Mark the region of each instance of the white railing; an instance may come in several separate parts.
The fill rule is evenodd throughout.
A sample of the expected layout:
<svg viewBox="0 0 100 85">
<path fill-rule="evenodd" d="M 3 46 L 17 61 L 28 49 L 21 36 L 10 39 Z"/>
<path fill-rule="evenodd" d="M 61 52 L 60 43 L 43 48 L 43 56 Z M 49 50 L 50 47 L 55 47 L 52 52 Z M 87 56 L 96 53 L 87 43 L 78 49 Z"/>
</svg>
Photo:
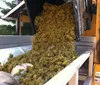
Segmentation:
<svg viewBox="0 0 100 85">
<path fill-rule="evenodd" d="M 78 77 L 79 73 L 79 68 L 85 63 L 88 58 L 89 58 L 89 64 L 88 77 L 85 83 L 83 84 L 86 85 L 91 85 L 92 76 L 93 66 L 93 52 L 91 51 L 87 51 L 89 52 L 86 52 L 83 54 L 79 56 L 79 57 L 66 67 L 60 72 L 51 79 L 46 83 L 43 85 L 66 85 L 68 82 L 68 85 L 78 85 L 78 79 L 79 81 Z"/>
</svg>

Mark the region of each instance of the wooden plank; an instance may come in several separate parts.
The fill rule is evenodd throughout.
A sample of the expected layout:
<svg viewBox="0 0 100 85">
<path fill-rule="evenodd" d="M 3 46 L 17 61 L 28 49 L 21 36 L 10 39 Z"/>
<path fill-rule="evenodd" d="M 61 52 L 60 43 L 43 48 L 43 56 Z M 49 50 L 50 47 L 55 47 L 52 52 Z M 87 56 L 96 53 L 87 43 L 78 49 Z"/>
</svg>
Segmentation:
<svg viewBox="0 0 100 85">
<path fill-rule="evenodd" d="M 91 85 L 92 83 L 92 77 L 88 77 L 85 81 L 83 85 Z"/>
<path fill-rule="evenodd" d="M 88 51 L 90 52 L 85 52 L 85 53 L 81 55 L 75 60 L 61 71 L 51 79 L 46 83 L 43 85 L 66 85 L 69 81 L 74 75 L 77 71 L 89 57 L 92 51 Z"/>
<path fill-rule="evenodd" d="M 20 20 L 21 16 L 20 15 L 20 10 L 18 10 L 19 12 L 18 13 L 18 17 L 16 25 L 17 25 L 16 32 L 17 30 L 17 35 L 20 35 L 20 23 L 21 25 Z"/>
<path fill-rule="evenodd" d="M 96 19 L 96 47 L 95 54 L 94 63 L 100 63 L 100 58 L 99 60 L 100 54 L 100 0 L 97 0 L 97 6 Z"/>
<path fill-rule="evenodd" d="M 19 19 L 19 35 L 23 34 L 22 33 L 22 27 L 21 22 L 22 24 L 21 19 L 21 13 L 18 15 L 20 16 Z"/>
<path fill-rule="evenodd" d="M 69 82 L 69 85 L 78 85 L 78 70 L 74 75 Z"/>
<path fill-rule="evenodd" d="M 91 56 L 89 58 L 89 65 L 88 76 L 91 76 L 92 78 L 93 73 L 92 75 L 93 71 L 93 53 L 91 53 Z"/>
<path fill-rule="evenodd" d="M 30 21 L 29 16 L 23 15 L 21 17 L 21 21 L 24 22 L 30 23 Z"/>
<path fill-rule="evenodd" d="M 32 37 L 34 36 L 16 36 L 12 35 L 14 36 L 10 36 L 6 35 L 8 36 L 0 36 L 0 49 L 14 47 L 23 46 L 27 45 L 31 45 L 32 43 Z"/>
</svg>

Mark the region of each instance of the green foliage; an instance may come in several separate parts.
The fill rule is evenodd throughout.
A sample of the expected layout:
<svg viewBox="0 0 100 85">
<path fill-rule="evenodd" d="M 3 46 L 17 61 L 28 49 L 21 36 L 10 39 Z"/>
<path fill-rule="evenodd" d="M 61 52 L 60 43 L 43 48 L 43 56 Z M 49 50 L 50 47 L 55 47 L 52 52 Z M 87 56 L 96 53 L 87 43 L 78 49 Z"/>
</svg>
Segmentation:
<svg viewBox="0 0 100 85">
<path fill-rule="evenodd" d="M 13 8 L 16 6 L 15 1 L 10 2 L 4 1 L 3 1 L 8 7 Z M 8 13 L 11 9 L 5 9 L 2 7 L 0 7 L 2 13 L 4 14 Z"/>
<path fill-rule="evenodd" d="M 15 4 L 15 0 L 11 2 L 3 1 L 8 7 L 10 7 L 11 9 L 8 9 L 8 8 L 3 8 L 3 7 L 0 7 L 0 9 L 3 14 L 7 14 L 13 8 L 17 5 Z M 9 34 L 15 34 L 13 31 L 15 28 L 14 26 L 13 29 L 12 29 L 12 26 L 11 29 L 9 27 L 11 26 L 8 25 L 8 26 L 4 26 L 4 25 L 2 25 L 0 26 L 0 34 L 3 34 L 4 35 L 5 32 L 5 35 L 7 34 L 8 36 Z M 14 20 L 5 20 L 5 21 L 10 22 L 12 23 L 15 24 L 15 21 Z M 1 28 L 4 28 L 4 29 L 1 29 Z M 11 32 L 11 33 L 8 32 Z M 12 30 L 11 30 L 12 29 Z"/>
<path fill-rule="evenodd" d="M 0 25 L 0 35 L 15 35 L 16 33 L 15 26 L 7 25 L 9 26 L 5 25 Z"/>
<path fill-rule="evenodd" d="M 22 29 L 22 35 L 30 35 L 31 31 L 31 24 L 29 23 L 24 23 Z"/>
<path fill-rule="evenodd" d="M 13 54 L 11 54 L 10 53 L 9 58 L 13 58 Z"/>
<path fill-rule="evenodd" d="M 73 60 L 77 58 L 77 55 L 75 51 L 74 44 L 75 35 L 74 31 L 75 26 L 74 21 L 74 14 L 73 7 L 71 3 L 69 4 L 65 4 L 58 6 L 53 5 L 46 3 L 45 3 L 43 12 L 41 13 L 43 14 L 37 17 L 36 16 L 35 25 L 36 25 L 38 29 L 37 28 L 37 33 L 34 35 L 33 42 L 32 41 L 33 46 L 32 50 L 24 54 L 17 57 L 11 58 L 9 60 L 4 66 L 0 68 L 0 70 L 7 71 L 7 72 L 11 72 L 12 68 L 16 65 L 24 63 L 30 63 L 34 66 L 32 67 L 28 67 L 26 74 L 22 75 L 23 76 L 19 79 L 20 85 L 42 85 L 45 83 L 65 67 L 70 64 Z"/>
<path fill-rule="evenodd" d="M 0 28 L 0 35 L 14 35 L 18 33 L 14 32 L 17 30 L 15 28 L 17 27 L 13 26 L 13 27 L 9 25 L 8 26 L 4 25 L 1 25 Z M 4 14 L 8 13 L 9 11 L 16 6 L 15 1 L 15 0 L 11 2 L 3 1 L 7 6 L 11 8 L 11 9 L 6 9 L 2 7 L 0 7 L 1 12 Z M 31 31 L 30 28 L 31 30 L 31 25 L 28 23 L 24 23 L 24 26 L 22 28 L 22 35 L 30 35 Z M 10 22 L 14 24 L 15 24 L 15 21 L 13 20 L 4 20 Z"/>
</svg>

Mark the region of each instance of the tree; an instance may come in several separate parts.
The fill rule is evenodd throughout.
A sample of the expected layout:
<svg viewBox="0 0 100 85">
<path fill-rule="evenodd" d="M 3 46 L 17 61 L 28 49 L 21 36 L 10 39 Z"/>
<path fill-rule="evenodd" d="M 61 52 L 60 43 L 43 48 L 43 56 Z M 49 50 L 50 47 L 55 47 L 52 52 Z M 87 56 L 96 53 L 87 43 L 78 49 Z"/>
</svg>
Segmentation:
<svg viewBox="0 0 100 85">
<path fill-rule="evenodd" d="M 0 35 L 15 35 L 16 34 L 15 30 L 15 26 L 7 25 L 0 25 Z"/>
<path fill-rule="evenodd" d="M 8 7 L 12 9 L 12 7 L 13 9 L 16 5 L 15 1 L 10 2 L 4 1 L 3 1 Z M 11 10 L 7 8 L 7 9 L 2 8 L 4 7 L 0 7 L 2 13 L 5 14 L 9 12 Z"/>
<path fill-rule="evenodd" d="M 16 31 L 15 26 L 7 25 L 0 25 L 0 35 L 13 35 L 17 33 L 14 31 Z M 1 12 L 4 14 L 8 13 L 9 11 L 16 6 L 15 1 L 10 2 L 4 1 L 3 2 L 10 8 L 12 8 L 10 9 L 6 8 L 0 7 Z M 15 24 L 15 21 L 13 20 L 6 20 L 4 21 L 11 22 L 14 24 Z"/>
<path fill-rule="evenodd" d="M 16 31 L 16 27 L 14 26 L 7 25 L 9 26 L 5 25 L 1 25 L 0 28 L 0 35 L 9 35 L 18 34 L 14 31 Z M 15 1 L 10 2 L 4 1 L 3 2 L 10 8 L 12 8 L 10 9 L 6 8 L 5 10 L 3 7 L 0 7 L 2 13 L 5 14 L 9 12 L 10 10 L 16 6 L 16 5 Z M 30 28 L 31 30 L 31 25 L 28 23 L 24 23 L 24 26 L 22 28 L 22 35 L 30 35 L 31 31 Z M 12 22 L 14 25 L 15 23 L 15 21 L 13 20 L 7 20 L 5 21 Z"/>
</svg>

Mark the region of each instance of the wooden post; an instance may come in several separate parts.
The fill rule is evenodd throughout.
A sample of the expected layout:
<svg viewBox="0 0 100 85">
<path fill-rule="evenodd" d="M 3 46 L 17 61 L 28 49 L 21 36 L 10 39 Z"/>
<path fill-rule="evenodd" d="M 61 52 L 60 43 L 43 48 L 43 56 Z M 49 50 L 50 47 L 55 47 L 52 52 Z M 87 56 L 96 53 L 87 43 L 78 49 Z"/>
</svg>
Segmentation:
<svg viewBox="0 0 100 85">
<path fill-rule="evenodd" d="M 16 22 L 16 29 L 17 35 L 21 35 L 22 34 L 21 21 L 21 16 L 20 11 L 18 15 L 18 20 Z"/>
<path fill-rule="evenodd" d="M 100 63 L 100 0 L 97 0 L 97 6 L 96 19 L 96 45 L 95 56 L 94 63 L 96 64 Z"/>
<path fill-rule="evenodd" d="M 18 36 L 19 34 L 19 13 L 18 11 L 18 16 L 16 22 L 16 32 Z M 16 5 L 19 3 L 19 2 L 20 1 L 16 0 Z"/>
<path fill-rule="evenodd" d="M 18 18 L 16 21 L 16 31 L 17 33 L 18 25 Z"/>
<path fill-rule="evenodd" d="M 74 75 L 69 82 L 69 85 L 78 85 L 78 70 Z"/>
<path fill-rule="evenodd" d="M 22 34 L 21 33 L 21 28 L 20 30 L 21 22 L 20 24 L 21 18 L 20 10 L 19 8 L 17 14 L 18 18 L 17 16 L 16 27 L 17 36 L 18 35 Z M 20 3 L 20 0 L 16 0 L 16 4 Z"/>
<path fill-rule="evenodd" d="M 23 34 L 22 33 L 22 27 L 21 22 L 22 24 L 21 19 L 21 12 L 20 14 L 20 18 L 19 21 L 20 19 L 19 24 L 20 22 L 19 29 L 19 35 Z"/>
<path fill-rule="evenodd" d="M 88 76 L 92 77 L 93 69 L 93 52 L 92 52 L 89 58 L 89 67 L 88 72 Z"/>
<path fill-rule="evenodd" d="M 17 24 L 16 28 L 17 26 L 16 30 L 18 36 L 19 34 L 19 30 L 20 24 L 19 20 L 20 22 L 20 17 L 18 13 L 18 19 L 16 23 Z"/>
</svg>

